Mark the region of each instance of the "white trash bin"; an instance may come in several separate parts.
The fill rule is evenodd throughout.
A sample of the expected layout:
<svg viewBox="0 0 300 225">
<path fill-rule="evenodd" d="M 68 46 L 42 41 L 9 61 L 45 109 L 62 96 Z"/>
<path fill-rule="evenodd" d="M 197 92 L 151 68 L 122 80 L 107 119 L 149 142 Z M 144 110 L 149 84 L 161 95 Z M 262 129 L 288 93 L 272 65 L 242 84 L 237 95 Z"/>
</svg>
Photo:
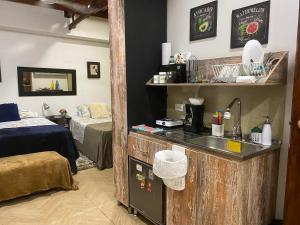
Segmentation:
<svg viewBox="0 0 300 225">
<path fill-rule="evenodd" d="M 185 186 L 185 176 L 187 173 L 187 157 L 183 152 L 167 150 L 156 152 L 153 165 L 153 171 L 155 175 L 163 179 L 164 184 L 168 187 L 175 190 L 179 191 L 184 190 Z"/>
</svg>

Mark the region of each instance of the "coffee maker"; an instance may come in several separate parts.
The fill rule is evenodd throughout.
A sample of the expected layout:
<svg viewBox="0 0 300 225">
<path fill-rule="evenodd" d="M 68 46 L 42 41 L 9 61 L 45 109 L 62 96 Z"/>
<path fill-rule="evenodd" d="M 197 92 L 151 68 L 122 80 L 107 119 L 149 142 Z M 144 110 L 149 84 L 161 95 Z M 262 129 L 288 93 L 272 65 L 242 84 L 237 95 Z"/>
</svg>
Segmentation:
<svg viewBox="0 0 300 225">
<path fill-rule="evenodd" d="M 204 109 L 205 109 L 204 105 L 198 105 L 186 104 L 186 114 L 185 119 L 184 130 L 190 132 L 195 133 L 199 133 L 203 130 L 204 126 L 203 123 Z"/>
</svg>

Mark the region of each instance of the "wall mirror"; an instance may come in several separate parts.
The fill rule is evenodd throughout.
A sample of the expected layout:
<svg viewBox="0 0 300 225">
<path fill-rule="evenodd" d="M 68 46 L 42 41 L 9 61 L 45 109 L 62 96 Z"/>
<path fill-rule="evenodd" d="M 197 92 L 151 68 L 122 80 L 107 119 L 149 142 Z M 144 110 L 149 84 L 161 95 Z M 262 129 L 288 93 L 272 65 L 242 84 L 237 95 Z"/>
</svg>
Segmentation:
<svg viewBox="0 0 300 225">
<path fill-rule="evenodd" d="M 43 68 L 23 67 L 18 67 L 18 80 L 19 96 L 54 96 L 73 95 L 77 95 L 76 80 L 76 70 L 64 69 Z"/>
</svg>

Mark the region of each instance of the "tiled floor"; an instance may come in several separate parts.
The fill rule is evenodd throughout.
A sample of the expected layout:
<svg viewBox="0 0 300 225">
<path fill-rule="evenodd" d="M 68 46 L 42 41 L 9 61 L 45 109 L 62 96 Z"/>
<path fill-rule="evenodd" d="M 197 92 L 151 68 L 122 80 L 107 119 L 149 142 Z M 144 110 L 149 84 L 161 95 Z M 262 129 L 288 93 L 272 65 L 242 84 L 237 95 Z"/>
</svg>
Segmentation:
<svg viewBox="0 0 300 225">
<path fill-rule="evenodd" d="M 79 191 L 58 191 L 52 191 L 31 196 L 0 204 L 0 225 L 143 225 L 147 224 L 138 218 L 128 214 L 126 209 L 120 206 L 118 206 L 113 194 L 114 190 L 113 185 L 112 169 L 101 171 L 94 168 L 92 169 L 82 171 L 75 175 L 75 180 L 79 182 Z"/>
</svg>

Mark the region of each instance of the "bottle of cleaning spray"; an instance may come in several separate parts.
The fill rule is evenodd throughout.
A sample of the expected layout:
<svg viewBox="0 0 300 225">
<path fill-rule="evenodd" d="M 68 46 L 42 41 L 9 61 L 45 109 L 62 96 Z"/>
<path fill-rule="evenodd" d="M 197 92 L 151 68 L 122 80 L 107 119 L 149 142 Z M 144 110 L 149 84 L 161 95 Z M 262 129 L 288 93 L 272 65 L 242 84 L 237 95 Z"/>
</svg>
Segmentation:
<svg viewBox="0 0 300 225">
<path fill-rule="evenodd" d="M 272 130 L 270 120 L 268 116 L 266 116 L 266 119 L 263 126 L 262 135 L 262 145 L 268 146 L 272 145 Z"/>
</svg>

